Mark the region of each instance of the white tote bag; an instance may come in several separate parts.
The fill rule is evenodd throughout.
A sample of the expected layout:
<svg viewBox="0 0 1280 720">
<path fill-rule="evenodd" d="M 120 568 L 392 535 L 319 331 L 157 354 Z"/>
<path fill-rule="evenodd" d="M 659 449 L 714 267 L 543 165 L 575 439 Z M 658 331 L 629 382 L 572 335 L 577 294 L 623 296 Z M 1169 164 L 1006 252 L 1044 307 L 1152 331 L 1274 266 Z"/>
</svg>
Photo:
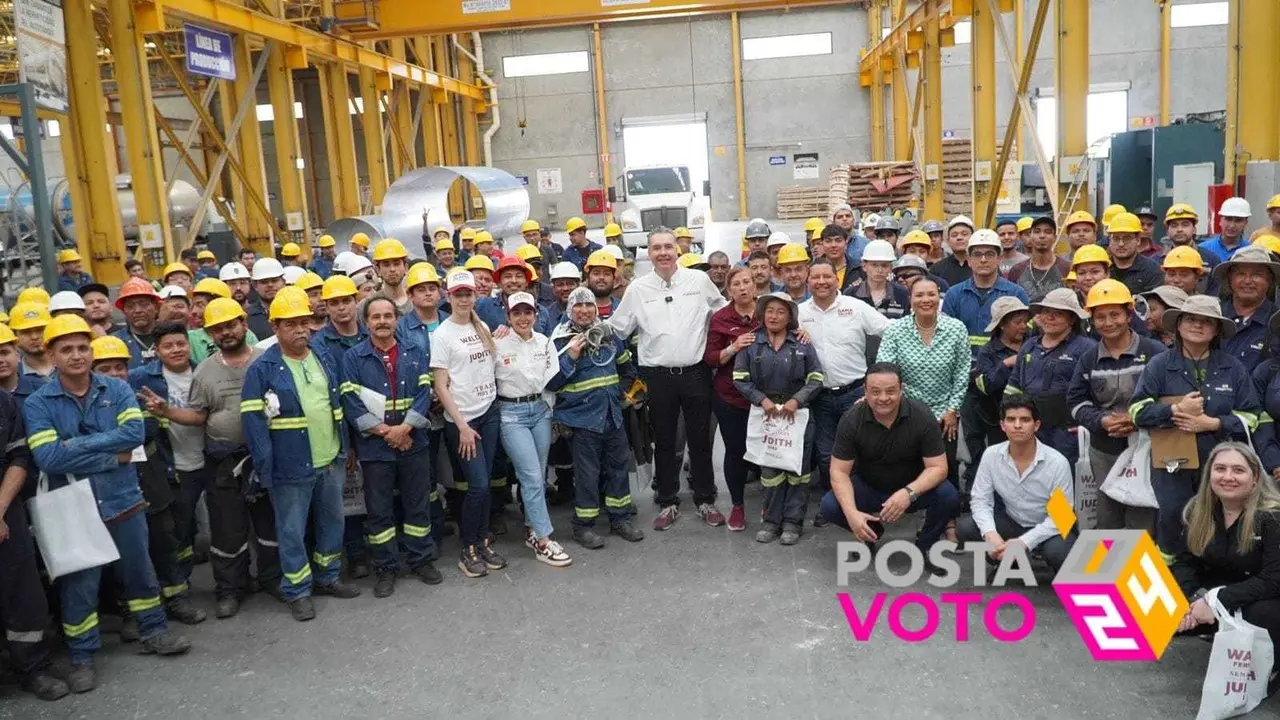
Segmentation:
<svg viewBox="0 0 1280 720">
<path fill-rule="evenodd" d="M 1145 508 L 1158 508 L 1158 503 L 1155 496 L 1151 481 L 1151 441 L 1147 431 L 1140 431 L 1130 436 L 1129 445 L 1118 457 L 1101 486 L 1101 491 L 1110 498 L 1127 506 Z"/>
<path fill-rule="evenodd" d="M 781 415 L 768 417 L 760 406 L 751 406 L 747 428 L 745 460 L 763 468 L 779 469 L 794 475 L 799 475 L 803 466 L 805 447 L 805 434 L 809 418 L 809 409 L 800 409 L 789 419 Z"/>
<path fill-rule="evenodd" d="M 1098 480 L 1095 476 L 1089 458 L 1090 436 L 1088 429 L 1081 425 L 1077 427 L 1078 456 L 1075 468 L 1075 482 L 1073 496 L 1078 528 L 1082 530 L 1096 527 Z"/>
<path fill-rule="evenodd" d="M 115 562 L 120 556 L 112 538 L 99 513 L 91 482 L 68 475 L 68 484 L 52 491 L 48 490 L 48 476 L 41 472 L 37 487 L 37 494 L 29 500 L 27 506 L 37 543 L 51 579 Z"/>
<path fill-rule="evenodd" d="M 1206 594 L 1205 599 L 1217 617 L 1218 625 L 1202 690 L 1202 698 L 1196 720 L 1219 720 L 1243 715 L 1253 710 L 1265 699 L 1267 686 L 1274 659 L 1274 649 L 1268 631 L 1244 621 L 1239 611 L 1232 616 L 1217 599 L 1218 588 Z"/>
</svg>

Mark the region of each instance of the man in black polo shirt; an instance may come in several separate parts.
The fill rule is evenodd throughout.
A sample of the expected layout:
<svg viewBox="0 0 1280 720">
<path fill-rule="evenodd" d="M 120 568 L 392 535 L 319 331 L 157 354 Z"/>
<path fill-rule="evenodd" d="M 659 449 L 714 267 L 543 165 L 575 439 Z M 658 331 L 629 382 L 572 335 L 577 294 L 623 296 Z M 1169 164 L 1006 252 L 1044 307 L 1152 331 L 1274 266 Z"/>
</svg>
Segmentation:
<svg viewBox="0 0 1280 720">
<path fill-rule="evenodd" d="M 904 396 L 900 369 L 893 363 L 875 363 L 868 370 L 865 377 L 866 402 L 854 406 L 840 419 L 832 451 L 830 473 L 831 491 L 823 498 L 820 511 L 828 521 L 850 530 L 861 542 L 875 543 L 883 533 L 885 524 L 895 523 L 910 511 L 927 510 L 925 523 L 915 542 L 924 553 L 943 536 L 948 524 L 960 514 L 960 498 L 955 486 L 946 482 L 948 467 L 940 426 L 928 406 Z"/>
</svg>

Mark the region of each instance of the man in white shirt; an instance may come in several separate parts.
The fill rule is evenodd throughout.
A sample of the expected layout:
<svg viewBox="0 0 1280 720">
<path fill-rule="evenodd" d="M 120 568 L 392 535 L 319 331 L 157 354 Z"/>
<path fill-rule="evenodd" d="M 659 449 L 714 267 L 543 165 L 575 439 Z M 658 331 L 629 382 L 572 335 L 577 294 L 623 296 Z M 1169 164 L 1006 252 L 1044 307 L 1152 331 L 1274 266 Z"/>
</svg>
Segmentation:
<svg viewBox="0 0 1280 720">
<path fill-rule="evenodd" d="M 987 448 L 979 464 L 971 492 L 970 504 L 972 515 L 957 521 L 957 537 L 962 542 L 986 541 L 995 549 L 987 554 L 998 561 L 1009 548 L 1018 545 L 1027 553 L 1038 548 L 1046 561 L 1055 572 L 1063 565 L 1076 538 L 1075 530 L 1064 540 L 1047 514 L 1046 506 L 1055 489 L 1061 489 L 1068 501 L 1073 502 L 1073 484 L 1071 466 L 1062 454 L 1037 440 L 1036 433 L 1040 426 L 1040 415 L 1034 401 L 1024 395 L 1006 396 L 1001 406 L 1001 428 L 1010 440 Z"/>
<path fill-rule="evenodd" d="M 654 271 L 633 280 L 608 323 L 622 340 L 637 332 L 640 376 L 648 386 L 650 415 L 655 439 L 655 472 L 657 484 L 657 500 L 662 509 L 654 524 L 654 530 L 666 530 L 678 519 L 679 463 L 677 459 L 677 421 L 683 412 L 691 459 L 693 496 L 699 516 L 710 526 L 724 525 L 725 519 L 715 506 L 716 491 L 710 438 L 711 372 L 702 361 L 711 314 L 727 302 L 705 273 L 677 267 L 677 245 L 671 230 L 661 228 L 649 234 L 649 257 Z"/>
<path fill-rule="evenodd" d="M 879 336 L 892 322 L 862 300 L 840 293 L 836 271 L 829 259 L 820 257 L 810 266 L 808 282 L 811 298 L 799 305 L 800 328 L 807 333 L 817 352 L 824 371 L 824 387 L 811 404 L 813 420 L 816 425 L 815 448 L 818 454 L 818 474 L 820 486 L 824 491 L 830 489 L 829 470 L 831 452 L 840 418 L 863 394 L 863 385 L 869 358 L 878 346 Z M 825 523 L 820 512 L 814 519 L 815 527 Z"/>
</svg>

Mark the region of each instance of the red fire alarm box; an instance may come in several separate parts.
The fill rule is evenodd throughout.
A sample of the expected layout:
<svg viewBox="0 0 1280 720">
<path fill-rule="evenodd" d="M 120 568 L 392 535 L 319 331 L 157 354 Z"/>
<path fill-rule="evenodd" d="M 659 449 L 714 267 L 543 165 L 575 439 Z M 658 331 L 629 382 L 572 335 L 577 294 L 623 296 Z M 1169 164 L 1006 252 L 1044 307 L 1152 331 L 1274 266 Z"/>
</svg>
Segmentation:
<svg viewBox="0 0 1280 720">
<path fill-rule="evenodd" d="M 1208 212 L 1208 227 L 1207 234 L 1216 234 L 1221 232 L 1220 221 L 1218 211 L 1222 203 L 1236 194 L 1236 190 L 1232 183 L 1228 182 L 1220 185 L 1209 185 L 1208 190 L 1208 201 L 1209 205 Z"/>
<path fill-rule="evenodd" d="M 605 195 L 603 189 L 589 189 L 582 191 L 581 197 L 583 214 L 603 214 L 605 211 Z"/>
</svg>

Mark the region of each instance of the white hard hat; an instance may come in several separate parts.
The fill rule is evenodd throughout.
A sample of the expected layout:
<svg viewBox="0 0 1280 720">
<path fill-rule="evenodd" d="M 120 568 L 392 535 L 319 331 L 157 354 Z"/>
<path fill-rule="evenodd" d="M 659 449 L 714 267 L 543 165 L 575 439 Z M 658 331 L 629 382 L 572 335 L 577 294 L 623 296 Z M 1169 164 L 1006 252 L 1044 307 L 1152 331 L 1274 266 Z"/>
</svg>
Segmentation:
<svg viewBox="0 0 1280 720">
<path fill-rule="evenodd" d="M 616 260 L 621 261 L 625 260 L 625 255 L 621 247 L 610 244 L 604 246 L 604 250 L 613 256 Z"/>
<path fill-rule="evenodd" d="M 863 217 L 861 225 L 864 228 L 873 228 L 879 220 L 879 216 L 873 212 Z"/>
<path fill-rule="evenodd" d="M 250 275 L 249 271 L 244 265 L 237 261 L 233 261 L 227 263 L 222 266 L 219 272 L 219 280 L 223 281 L 240 280 L 246 280 L 250 279 Z"/>
<path fill-rule="evenodd" d="M 550 276 L 552 281 L 560 279 L 568 279 L 581 280 L 581 271 L 571 262 L 564 261 L 557 264 L 552 268 Z"/>
<path fill-rule="evenodd" d="M 1218 214 L 1225 217 L 1242 218 L 1247 218 L 1251 217 L 1251 207 L 1246 199 L 1238 197 L 1231 197 L 1224 201 L 1221 206 Z"/>
<path fill-rule="evenodd" d="M 871 240 L 866 246 L 863 252 L 862 259 L 864 261 L 888 262 L 893 263 L 897 258 L 893 247 L 888 241 L 882 240 Z"/>
<path fill-rule="evenodd" d="M 792 242 L 788 234 L 780 231 L 774 231 L 769 235 L 767 242 L 766 247 L 783 246 Z"/>
<path fill-rule="evenodd" d="M 373 267 L 373 263 L 368 257 L 352 254 L 344 265 L 344 269 L 349 277 L 353 277 L 357 273 Z"/>
<path fill-rule="evenodd" d="M 187 294 L 184 288 L 176 285 L 166 285 L 160 290 L 159 295 L 162 301 L 176 297 L 187 298 Z"/>
<path fill-rule="evenodd" d="M 984 228 L 975 231 L 968 240 L 967 245 L 967 251 L 971 252 L 975 247 L 984 246 L 994 247 L 997 251 L 1004 250 L 998 235 L 995 231 Z"/>
<path fill-rule="evenodd" d="M 298 266 L 291 266 L 283 269 L 283 274 L 286 285 L 292 285 L 306 273 L 306 269 Z"/>
<path fill-rule="evenodd" d="M 356 255 L 350 251 L 341 251 L 335 257 L 332 266 L 332 271 L 341 274 L 347 274 L 346 266 L 352 257 L 356 257 Z"/>
<path fill-rule="evenodd" d="M 948 222 L 947 227 L 948 231 L 954 227 L 960 225 L 968 227 L 971 231 L 975 229 L 974 222 L 968 217 L 964 215 L 957 215 Z"/>
<path fill-rule="evenodd" d="M 284 269 L 280 262 L 273 258 L 262 258 L 254 263 L 251 276 L 252 280 L 257 281 L 284 277 Z"/>
<path fill-rule="evenodd" d="M 75 310 L 84 311 L 86 307 L 82 297 L 77 292 L 71 291 L 61 291 L 52 295 L 49 302 L 48 309 L 50 313 L 68 310 Z"/>
</svg>

